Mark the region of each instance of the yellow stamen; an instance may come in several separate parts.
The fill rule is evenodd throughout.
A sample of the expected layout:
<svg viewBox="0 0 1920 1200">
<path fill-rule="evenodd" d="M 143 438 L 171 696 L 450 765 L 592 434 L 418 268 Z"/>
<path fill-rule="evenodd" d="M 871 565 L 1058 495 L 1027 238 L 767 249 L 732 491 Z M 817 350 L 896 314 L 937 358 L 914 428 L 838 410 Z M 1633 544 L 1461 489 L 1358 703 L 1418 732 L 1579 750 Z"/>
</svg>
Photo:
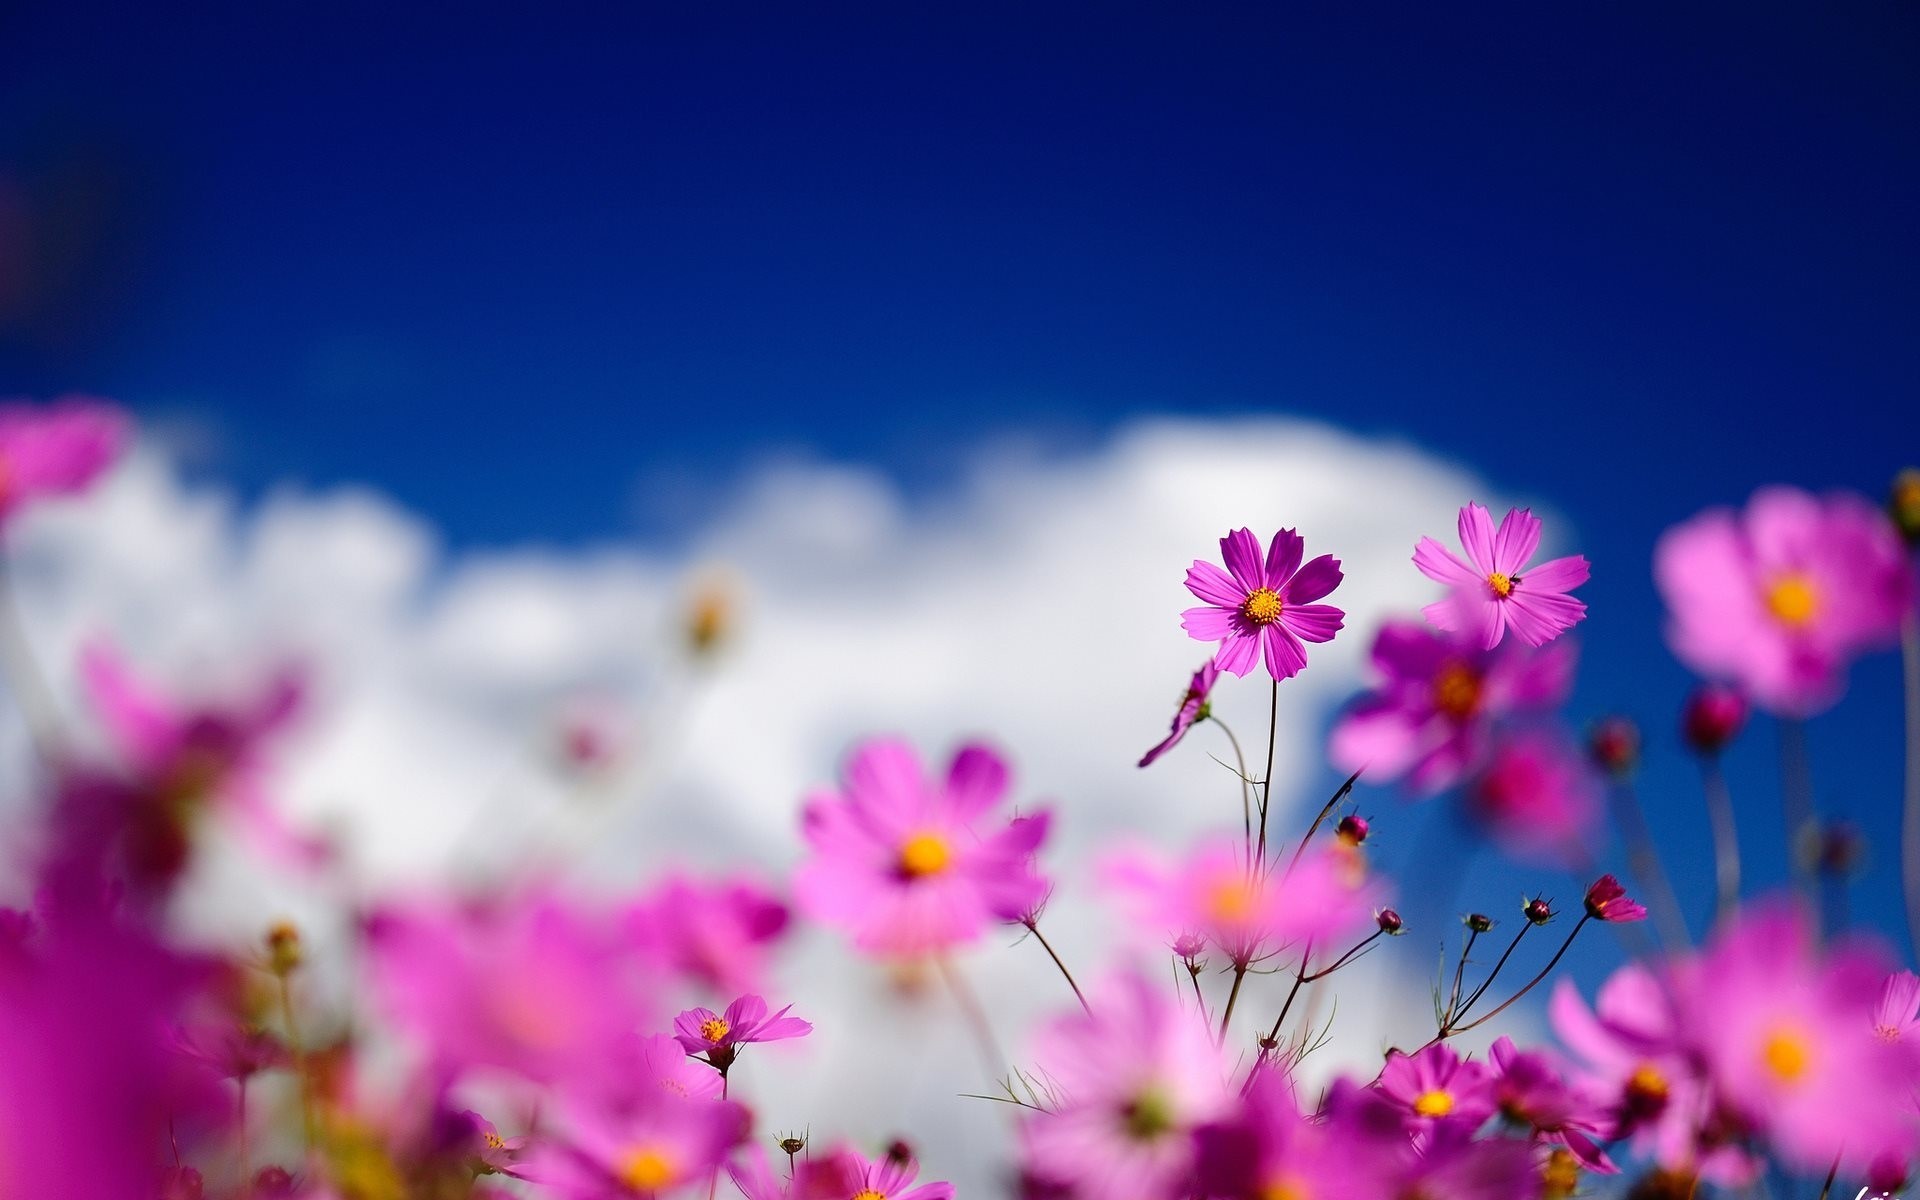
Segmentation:
<svg viewBox="0 0 1920 1200">
<path fill-rule="evenodd" d="M 1516 579 L 1504 573 L 1495 572 L 1488 576 L 1488 585 L 1495 596 L 1503 598 L 1508 597 L 1512 592 Z"/>
<path fill-rule="evenodd" d="M 1273 589 L 1261 587 L 1248 594 L 1242 605 L 1243 615 L 1250 621 L 1258 625 L 1269 625 L 1279 620 L 1284 608 L 1283 600 Z"/>
<path fill-rule="evenodd" d="M 484 1141 L 488 1148 L 494 1150 L 499 1150 L 504 1148 L 504 1141 L 497 1132 L 489 1131 L 484 1134 Z"/>
<path fill-rule="evenodd" d="M 1252 881 L 1242 875 L 1214 883 L 1208 894 L 1208 907 L 1212 918 L 1222 923 L 1232 923 L 1246 920 L 1253 915 L 1257 907 L 1258 893 Z"/>
<path fill-rule="evenodd" d="M 1298 1177 L 1289 1175 L 1280 1177 L 1269 1181 L 1263 1185 L 1259 1193 L 1259 1200 L 1311 1200 L 1311 1194 Z"/>
<path fill-rule="evenodd" d="M 944 839 L 934 833 L 920 833 L 909 839 L 901 848 L 899 863 L 901 871 L 909 877 L 918 878 L 934 875 L 944 871 L 951 863 L 951 850 Z"/>
<path fill-rule="evenodd" d="M 885 1194 L 871 1188 L 863 1188 L 852 1196 L 851 1200 L 888 1200 Z"/>
<path fill-rule="evenodd" d="M 1474 714 L 1479 706 L 1482 688 L 1481 677 L 1465 663 L 1454 662 L 1446 665 L 1435 676 L 1432 690 L 1434 707 L 1444 715 L 1457 720 L 1464 719 Z"/>
<path fill-rule="evenodd" d="M 1764 602 L 1771 615 L 1782 624 L 1795 628 L 1803 627 L 1813 619 L 1820 605 L 1819 595 L 1811 580 L 1804 573 L 1790 572 L 1776 578 L 1767 589 Z"/>
<path fill-rule="evenodd" d="M 1791 1027 L 1778 1027 L 1771 1032 L 1762 1045 L 1761 1054 L 1762 1063 L 1778 1082 L 1791 1085 L 1799 1083 L 1811 1069 L 1813 1056 L 1811 1043 L 1799 1029 Z"/>
<path fill-rule="evenodd" d="M 1650 1101 L 1665 1099 L 1670 1088 L 1663 1074 L 1650 1064 L 1643 1064 L 1636 1069 L 1627 1082 L 1627 1090 L 1637 1098 Z"/>
<path fill-rule="evenodd" d="M 641 1147 L 628 1152 L 621 1157 L 617 1174 L 621 1182 L 637 1191 L 658 1191 L 677 1181 L 677 1172 L 673 1162 L 664 1152 L 652 1147 Z"/>
<path fill-rule="evenodd" d="M 702 1037 L 709 1041 L 718 1042 L 727 1035 L 730 1030 L 730 1024 L 724 1019 L 716 1016 L 707 1019 L 702 1022 L 699 1028 Z"/>
<path fill-rule="evenodd" d="M 1451 1093 L 1441 1089 L 1434 1089 L 1425 1092 L 1416 1098 L 1413 1108 L 1417 1115 L 1430 1118 L 1444 1118 L 1451 1113 L 1455 1105 L 1455 1100 Z"/>
</svg>

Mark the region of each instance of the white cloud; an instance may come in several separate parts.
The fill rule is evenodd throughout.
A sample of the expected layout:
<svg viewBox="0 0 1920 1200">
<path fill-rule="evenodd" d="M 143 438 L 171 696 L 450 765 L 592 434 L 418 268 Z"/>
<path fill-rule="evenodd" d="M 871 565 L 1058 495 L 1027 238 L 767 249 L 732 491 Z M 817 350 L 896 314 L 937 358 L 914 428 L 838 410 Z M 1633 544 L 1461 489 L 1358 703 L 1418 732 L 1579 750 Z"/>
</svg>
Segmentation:
<svg viewBox="0 0 1920 1200">
<path fill-rule="evenodd" d="M 319 669 L 319 706 L 285 760 L 283 799 L 296 816 L 346 831 L 363 886 L 548 860 L 615 887 L 669 858 L 753 859 L 779 871 L 797 856 L 797 804 L 807 788 L 830 780 L 849 739 L 874 730 L 904 731 L 935 756 L 966 736 L 987 735 L 1015 759 L 1020 797 L 1056 803 L 1061 893 L 1048 919 L 1061 951 L 1092 978 L 1107 950 L 1085 881 L 1091 848 L 1125 828 L 1171 843 L 1238 821 L 1238 785 L 1207 753 L 1225 751 L 1207 729 L 1149 772 L 1132 764 L 1161 734 L 1186 676 L 1208 653 L 1180 630 L 1184 569 L 1230 527 L 1298 526 L 1309 549 L 1343 558 L 1349 631 L 1282 689 L 1275 797 L 1299 799 L 1286 781 L 1312 776 L 1326 712 L 1354 688 L 1371 625 L 1428 597 L 1408 558 L 1419 534 L 1447 527 L 1462 500 L 1487 494 L 1476 478 L 1414 450 L 1295 421 L 1136 424 L 1097 452 L 1058 461 L 988 450 L 947 496 L 915 502 L 870 470 L 791 463 L 755 471 L 683 558 L 625 547 L 448 554 L 427 522 L 371 491 L 277 492 L 250 513 L 221 490 L 183 485 L 157 450 L 136 455 L 90 501 L 39 514 L 16 532 L 28 626 L 48 663 L 65 663 L 83 636 L 109 632 L 161 676 L 216 687 L 277 654 L 301 657 Z M 886 997 L 886 979 L 825 936 L 809 936 L 789 966 L 786 995 L 820 1027 L 797 1051 L 756 1055 L 741 1080 L 769 1123 L 879 1138 L 898 1131 L 919 1137 L 930 1165 L 979 1196 L 1008 1145 L 1000 1107 L 954 1097 L 987 1083 L 938 989 L 912 1012 Z M 621 786 L 584 790 L 555 774 L 544 752 L 548 724 L 569 696 L 619 694 L 647 718 L 640 768 Z M 1070 999 L 1035 946 L 985 948 L 965 963 L 1006 1042 Z M 674 648 L 690 570 L 722 563 L 741 591 L 741 632 L 710 672 L 695 680 Z M 186 918 L 207 932 L 251 936 L 274 906 L 312 904 L 229 860 L 212 868 Z M 1218 705 L 1253 755 L 1262 752 L 1268 691 L 1259 675 L 1226 687 Z M 1361 1058 L 1378 1049 L 1380 974 L 1342 989 L 1341 1026 Z M 1251 1012 L 1271 1011 L 1279 980 L 1249 987 Z M 1420 1023 L 1419 994 L 1400 1032 Z"/>
</svg>

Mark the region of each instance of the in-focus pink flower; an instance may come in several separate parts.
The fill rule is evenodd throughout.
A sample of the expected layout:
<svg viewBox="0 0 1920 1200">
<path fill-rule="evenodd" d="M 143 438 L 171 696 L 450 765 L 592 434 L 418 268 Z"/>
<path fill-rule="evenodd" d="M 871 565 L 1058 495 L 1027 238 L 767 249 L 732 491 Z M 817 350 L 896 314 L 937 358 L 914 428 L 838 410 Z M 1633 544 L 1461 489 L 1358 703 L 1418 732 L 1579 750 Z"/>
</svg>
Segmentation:
<svg viewBox="0 0 1920 1200">
<path fill-rule="evenodd" d="M 1191 1193 L 1196 1169 L 1194 1131 L 1231 1111 L 1230 1062 L 1197 1013 L 1181 1006 L 1162 983 L 1129 973 L 1092 992 L 1100 1001 L 1090 1014 L 1077 1011 L 1046 1028 L 1038 1050 L 1039 1074 L 1057 1089 L 1059 1107 L 1027 1115 L 1021 1126 L 1022 1168 L 1027 1175 L 1048 1181 L 1078 1200 L 1155 1200 Z"/>
<path fill-rule="evenodd" d="M 708 881 L 675 872 L 662 881 L 629 912 L 627 925 L 643 950 L 700 987 L 719 994 L 737 994 L 762 986 L 769 954 L 789 925 L 787 905 L 763 885 L 748 877 Z"/>
<path fill-rule="evenodd" d="M 1208 716 L 1211 692 L 1219 676 L 1219 668 L 1211 660 L 1195 673 L 1173 719 L 1169 735 L 1145 754 L 1137 765 L 1144 768 L 1166 753 L 1181 741 L 1192 726 Z"/>
<path fill-rule="evenodd" d="M 1425 1047 L 1412 1056 L 1396 1050 L 1389 1053 L 1377 1086 L 1382 1093 L 1403 1108 L 1414 1128 L 1422 1128 L 1438 1122 L 1455 1122 L 1472 1131 L 1497 1109 L 1490 1073 L 1483 1063 L 1463 1059 L 1443 1042 Z"/>
<path fill-rule="evenodd" d="M 1584 556 L 1567 556 L 1529 567 L 1540 540 L 1541 522 L 1526 509 L 1509 510 L 1496 532 L 1487 508 L 1472 502 L 1460 510 L 1458 525 L 1460 541 L 1471 564 L 1464 562 L 1432 538 L 1421 538 L 1412 559 L 1424 575 L 1451 588 L 1448 597 L 1423 609 L 1424 615 L 1438 628 L 1490 650 L 1498 644 L 1509 627 L 1522 640 L 1538 648 L 1584 619 L 1585 605 L 1568 593 L 1588 580 L 1590 568 Z"/>
<path fill-rule="evenodd" d="M 83 397 L 69 397 L 44 407 L 13 403 L 0 405 L 0 523 L 39 498 L 80 492 L 119 457 L 126 439 L 128 422 L 123 410 L 106 402 Z"/>
<path fill-rule="evenodd" d="M 705 1054 L 716 1067 L 730 1065 L 741 1046 L 748 1043 L 782 1040 L 806 1036 L 814 1026 L 804 1020 L 787 1016 L 791 1005 L 769 1015 L 767 1003 L 761 996 L 751 994 L 736 998 L 721 1015 L 706 1007 L 683 1011 L 675 1020 L 676 1039 L 689 1055 Z"/>
<path fill-rule="evenodd" d="M 1772 487 L 1757 491 L 1744 511 L 1711 509 L 1665 532 L 1655 550 L 1655 576 L 1669 612 L 1668 640 L 1677 656 L 1698 674 L 1735 683 L 1761 707 L 1778 714 L 1803 717 L 1827 708 L 1841 695 L 1847 668 L 1857 655 L 1895 643 L 1903 616 L 1913 604 L 1913 569 L 1901 539 L 1886 514 L 1862 496 L 1843 492 L 1820 498 L 1794 488 Z"/>
<path fill-rule="evenodd" d="M 1195 640 L 1221 643 L 1213 661 L 1217 668 L 1243 678 L 1262 657 L 1273 679 L 1291 678 L 1306 666 L 1305 642 L 1329 642 L 1342 627 L 1345 614 L 1336 606 L 1314 603 L 1331 593 L 1344 578 L 1338 560 L 1327 554 L 1302 564 L 1304 541 L 1293 529 L 1278 530 L 1263 560 L 1259 538 L 1243 527 L 1220 540 L 1225 569 L 1197 559 L 1185 577 L 1187 589 L 1206 604 L 1183 612 L 1183 626 Z"/>
<path fill-rule="evenodd" d="M 1889 976 L 1884 983 L 1875 1012 L 1873 1024 L 1876 1033 L 1886 1042 L 1900 1042 L 1914 1038 L 1915 1029 L 1920 1029 L 1920 976 L 1910 971 L 1899 971 Z"/>
<path fill-rule="evenodd" d="M 1585 892 L 1584 903 L 1586 913 L 1594 919 L 1612 922 L 1634 922 L 1646 919 L 1647 911 L 1644 906 L 1631 899 L 1615 876 L 1606 873 L 1593 882 Z"/>
<path fill-rule="evenodd" d="M 1522 859 L 1541 857 L 1564 863 L 1579 859 L 1593 840 L 1601 817 L 1600 788 L 1585 758 L 1560 737 L 1533 731 L 1511 735 L 1497 742 L 1486 763 L 1467 785 L 1464 796 L 1467 812 L 1507 853 Z"/>
<path fill-rule="evenodd" d="M 1416 623 L 1391 620 L 1377 634 L 1370 657 L 1381 682 L 1342 718 L 1330 738 L 1329 757 L 1342 772 L 1364 771 L 1375 783 L 1404 777 L 1414 790 L 1428 794 L 1452 786 L 1484 759 L 1491 730 L 1499 719 L 1515 713 L 1553 709 L 1566 699 L 1577 654 L 1571 639 L 1537 650 L 1511 643 L 1492 651 L 1464 643 Z"/>
<path fill-rule="evenodd" d="M 846 764 L 840 792 L 815 795 L 804 808 L 803 831 L 811 852 L 794 877 L 796 898 L 815 917 L 849 931 L 860 949 L 875 955 L 909 957 L 932 954 L 975 940 L 996 922 L 1016 919 L 1044 900 L 1048 884 L 1034 871 L 1033 856 L 1045 837 L 1049 821 L 1044 813 L 1008 822 L 997 813 L 1008 787 L 1008 770 L 999 756 L 982 746 L 967 746 L 957 753 L 943 779 L 928 779 L 913 748 L 899 740 L 879 737 L 857 747 Z"/>
</svg>

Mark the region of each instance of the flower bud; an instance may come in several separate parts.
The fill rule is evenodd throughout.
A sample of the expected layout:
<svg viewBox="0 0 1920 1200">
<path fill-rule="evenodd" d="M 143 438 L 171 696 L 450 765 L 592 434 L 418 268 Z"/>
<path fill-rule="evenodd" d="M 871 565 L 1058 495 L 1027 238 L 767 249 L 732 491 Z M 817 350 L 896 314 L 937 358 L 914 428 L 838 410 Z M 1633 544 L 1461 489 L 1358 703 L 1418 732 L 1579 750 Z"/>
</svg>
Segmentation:
<svg viewBox="0 0 1920 1200">
<path fill-rule="evenodd" d="M 1495 923 L 1490 917 L 1483 914 L 1475 913 L 1468 915 L 1465 919 L 1465 923 L 1470 930 L 1476 934 L 1489 932 L 1493 928 Z"/>
<path fill-rule="evenodd" d="M 886 1158 L 891 1162 L 897 1164 L 903 1164 L 912 1160 L 914 1156 L 912 1148 L 905 1140 L 897 1138 L 888 1144 L 886 1151 Z"/>
<path fill-rule="evenodd" d="M 1889 512 L 1899 532 L 1910 545 L 1920 544 L 1920 469 L 1908 468 L 1903 470 L 1896 476 L 1889 495 Z"/>
<path fill-rule="evenodd" d="M 1860 868 L 1865 856 L 1865 840 L 1859 828 L 1848 822 L 1835 820 L 1827 823 L 1818 831 L 1815 858 L 1817 866 L 1823 874 L 1836 878 L 1844 878 L 1852 875 Z"/>
<path fill-rule="evenodd" d="M 1746 722 L 1749 710 L 1748 703 L 1741 693 L 1724 684 L 1709 682 L 1698 687 L 1688 699 L 1683 710 L 1682 729 L 1684 739 L 1691 748 L 1704 755 L 1716 754 L 1736 737 Z"/>
<path fill-rule="evenodd" d="M 252 1195 L 258 1197 L 291 1196 L 295 1187 L 291 1174 L 284 1168 L 274 1164 L 260 1169 L 255 1176 Z"/>
<path fill-rule="evenodd" d="M 1336 828 L 1336 834 L 1340 841 L 1350 847 L 1357 847 L 1366 841 L 1370 831 L 1369 823 L 1366 818 L 1350 814 L 1341 818 Z"/>
<path fill-rule="evenodd" d="M 1552 920 L 1555 915 L 1548 900 L 1537 896 L 1525 902 L 1523 906 L 1523 914 L 1532 925 L 1543 925 Z"/>
<path fill-rule="evenodd" d="M 1391 936 L 1397 936 L 1404 932 L 1403 920 L 1396 911 L 1390 908 L 1385 908 L 1378 911 L 1375 915 L 1376 925 L 1381 932 Z"/>
<path fill-rule="evenodd" d="M 778 1139 L 777 1144 L 779 1149 L 790 1157 L 797 1155 L 805 1149 L 807 1144 L 805 1138 L 798 1135 L 789 1134 Z"/>
<path fill-rule="evenodd" d="M 287 975 L 299 966 L 302 960 L 302 946 L 298 930 L 288 921 L 279 921 L 270 927 L 265 938 L 268 960 L 268 969 L 275 975 Z"/>
<path fill-rule="evenodd" d="M 1631 774 L 1639 760 L 1640 738 L 1637 726 L 1628 718 L 1621 716 L 1609 716 L 1596 723 L 1589 733 L 1588 750 L 1592 761 L 1603 770 L 1616 777 L 1625 777 Z"/>
</svg>

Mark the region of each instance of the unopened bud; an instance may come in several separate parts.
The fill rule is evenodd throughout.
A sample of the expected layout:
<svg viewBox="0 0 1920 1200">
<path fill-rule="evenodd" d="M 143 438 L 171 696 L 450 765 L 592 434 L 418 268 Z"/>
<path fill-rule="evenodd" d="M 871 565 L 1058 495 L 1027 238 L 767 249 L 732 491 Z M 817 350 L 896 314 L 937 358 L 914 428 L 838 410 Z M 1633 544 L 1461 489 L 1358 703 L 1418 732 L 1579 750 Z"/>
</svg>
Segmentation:
<svg viewBox="0 0 1920 1200">
<path fill-rule="evenodd" d="M 1534 925 L 1543 925 L 1552 920 L 1555 915 L 1548 900 L 1543 897 L 1535 897 L 1525 903 L 1523 907 L 1523 912 L 1527 920 Z"/>
<path fill-rule="evenodd" d="M 1865 840 L 1858 827 L 1846 821 L 1831 821 L 1819 831 L 1816 862 L 1821 872 L 1832 877 L 1843 878 L 1855 874 L 1865 858 Z"/>
<path fill-rule="evenodd" d="M 1597 722 L 1590 732 L 1588 746 L 1590 756 L 1596 765 L 1616 777 L 1624 777 L 1631 774 L 1639 760 L 1640 738 L 1637 726 L 1628 718 L 1621 716 L 1609 716 Z"/>
<path fill-rule="evenodd" d="M 1357 847 L 1366 841 L 1370 831 L 1369 823 L 1366 818 L 1351 814 L 1341 818 L 1336 828 L 1336 836 L 1348 846 Z"/>
<path fill-rule="evenodd" d="M 1375 916 L 1376 924 L 1380 931 L 1391 936 L 1396 936 L 1404 932 L 1402 917 L 1394 910 L 1390 908 L 1385 908 L 1378 911 Z"/>
<path fill-rule="evenodd" d="M 790 1157 L 797 1155 L 806 1148 L 806 1141 L 804 1137 L 790 1134 L 780 1138 L 777 1143 L 779 1149 Z"/>
<path fill-rule="evenodd" d="M 1475 933 L 1485 933 L 1491 930 L 1495 923 L 1489 916 L 1477 913 L 1471 913 L 1465 919 L 1465 923 L 1470 930 Z"/>
<path fill-rule="evenodd" d="M 280 921 L 271 926 L 265 936 L 269 970 L 275 975 L 286 975 L 298 967 L 302 960 L 302 946 L 299 932 L 290 922 Z"/>
<path fill-rule="evenodd" d="M 911 1146 L 904 1139 L 895 1139 L 886 1147 L 886 1158 L 891 1162 L 897 1164 L 903 1164 L 912 1160 L 914 1156 Z"/>
<path fill-rule="evenodd" d="M 687 614 L 686 634 L 689 646 L 698 655 L 705 656 L 717 649 L 731 633 L 733 626 L 733 600 L 730 592 L 719 584 L 709 582 L 696 592 Z"/>
<path fill-rule="evenodd" d="M 256 1174 L 253 1185 L 253 1195 L 260 1197 L 275 1197 L 292 1195 L 294 1186 L 292 1176 L 285 1168 L 275 1165 L 264 1167 Z"/>
<path fill-rule="evenodd" d="M 1745 724 L 1749 710 L 1748 702 L 1740 692 L 1724 684 L 1709 682 L 1698 687 L 1686 702 L 1682 717 L 1682 731 L 1686 742 L 1693 750 L 1706 755 L 1716 754 L 1736 737 Z"/>
</svg>

